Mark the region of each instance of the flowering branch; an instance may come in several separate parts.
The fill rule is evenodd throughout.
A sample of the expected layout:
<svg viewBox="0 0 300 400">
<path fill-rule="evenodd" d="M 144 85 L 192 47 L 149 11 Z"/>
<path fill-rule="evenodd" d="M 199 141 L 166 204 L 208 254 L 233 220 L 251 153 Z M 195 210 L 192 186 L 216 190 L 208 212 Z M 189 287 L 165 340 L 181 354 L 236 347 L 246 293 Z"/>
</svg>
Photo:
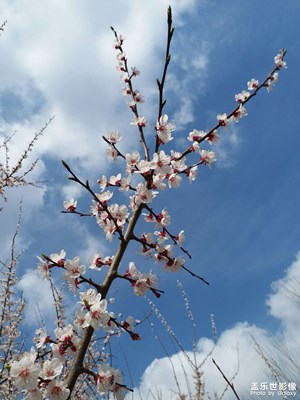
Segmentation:
<svg viewBox="0 0 300 400">
<path fill-rule="evenodd" d="M 160 290 L 154 287 L 150 286 L 152 282 L 151 281 L 148 276 L 142 283 L 140 277 L 138 278 L 140 279 L 135 279 L 131 278 L 131 275 L 127 273 L 128 274 L 122 275 L 118 274 L 117 277 L 129 281 L 133 287 L 138 287 L 138 291 L 143 291 L 144 287 L 142 290 L 141 287 L 142 286 L 146 286 L 145 290 L 146 289 L 148 289 L 153 292 L 156 297 L 159 298 L 161 293 L 166 293 L 162 290 Z"/>
<path fill-rule="evenodd" d="M 116 251 L 112 257 L 101 258 L 99 254 L 94 255 L 90 268 L 96 271 L 100 270 L 102 266 L 106 266 L 106 274 L 101 282 L 85 277 L 86 267 L 81 265 L 80 258 L 67 259 L 64 251 L 39 258 L 40 263 L 38 267 L 44 278 L 49 280 L 51 276 L 50 272 L 55 266 L 63 271 L 63 277 L 80 297 L 80 308 L 76 313 L 73 323 L 66 326 L 57 322 L 57 328 L 53 339 L 43 330 L 38 331 L 35 341 L 38 353 L 33 349 L 9 365 L 11 379 L 15 385 L 25 389 L 29 396 L 52 398 L 57 392 L 62 400 L 69 399 L 81 392 L 77 385 L 81 378 L 90 386 L 92 376 L 97 392 L 109 398 L 110 392 L 119 400 L 125 398 L 124 390 L 132 390 L 122 383 L 122 372 L 104 363 L 109 359 L 104 350 L 111 337 L 124 331 L 129 334 L 132 340 L 140 340 L 140 336 L 133 332 L 133 317 L 129 317 L 124 321 L 118 321 L 108 306 L 113 300 L 106 300 L 115 280 L 122 279 L 129 281 L 135 295 L 146 298 L 146 292 L 150 291 L 158 298 L 164 292 L 156 287 L 157 277 L 152 271 L 146 273 L 138 269 L 132 260 L 125 271 L 121 273 L 123 259 L 131 241 L 141 243 L 141 254 L 161 264 L 163 270 L 176 273 L 182 269 L 208 285 L 206 280 L 185 266 L 185 255 L 191 260 L 191 255 L 182 245 L 185 238 L 183 229 L 176 236 L 168 229 L 172 219 L 165 207 L 160 213 L 154 212 L 150 205 L 162 190 L 179 188 L 185 176 L 191 184 L 196 179 L 198 166 L 203 165 L 210 167 L 217 159 L 213 150 L 201 149 L 200 144 L 205 140 L 211 145 L 220 137 L 216 129 L 226 126 L 233 121 L 237 122 L 247 114 L 244 106 L 263 86 L 270 90 L 278 80 L 278 70 L 287 66 L 284 60 L 286 51 L 282 50 L 275 58 L 275 67 L 265 80 L 260 84 L 254 79 L 248 82 L 248 91 L 243 91 L 235 96 L 238 105 L 228 115 L 224 113 L 217 116 L 218 123 L 208 132 L 194 130 L 188 134 L 187 140 L 193 143 L 182 153 L 172 150 L 168 153 L 159 148 L 172 140 L 175 126 L 163 112 L 165 107 L 164 90 L 168 68 L 170 61 L 170 46 L 174 31 L 172 24 L 172 10 L 169 6 L 167 17 L 167 45 L 161 81 L 157 80 L 159 96 L 158 103 L 158 113 L 155 129 L 156 136 L 153 145 L 154 151 L 151 155 L 143 132 L 148 123 L 147 119 L 138 113 L 138 103 L 144 102 L 140 92 L 133 88 L 133 80 L 140 72 L 134 67 L 129 70 L 127 58 L 123 49 L 124 37 L 111 28 L 115 38 L 114 47 L 117 51 L 117 70 L 121 72 L 122 82 L 126 84 L 122 94 L 130 97 L 128 105 L 134 116 L 131 124 L 136 126 L 144 157 L 137 151 L 125 154 L 118 150 L 117 144 L 123 136 L 117 131 L 111 131 L 101 137 L 108 144 L 107 157 L 114 162 L 118 157 L 122 160 L 125 176 L 119 173 L 115 176 L 106 177 L 104 174 L 97 182 L 101 193 L 95 193 L 87 179 L 84 183 L 72 170 L 66 162 L 62 161 L 63 165 L 71 175 L 68 179 L 78 184 L 86 190 L 92 198 L 89 212 L 77 211 L 77 200 L 72 199 L 64 201 L 64 213 L 71 213 L 81 216 L 93 216 L 110 243 L 117 237 Z M 93 357 L 93 347 L 97 340 L 94 334 L 100 329 L 106 332 L 103 348 Z M 153 222 L 157 230 L 136 234 L 137 223 L 143 217 L 146 224 Z M 116 192 L 123 194 L 129 191 L 128 204 L 110 203 Z M 11 177 L 18 172 L 32 147 L 34 140 L 22 157 L 20 162 L 12 171 Z M 192 152 L 200 155 L 196 162 L 188 162 L 188 157 Z M 6 166 L 3 171 L 8 169 L 8 146 L 5 142 Z M 184 254 L 179 256 L 173 255 L 176 245 Z M 157 307 L 149 300 L 147 301 L 157 314 Z M 57 308 L 57 318 L 63 321 L 63 316 Z M 234 388 L 217 366 L 235 394 Z M 86 291 L 77 291 L 83 286 L 89 287 Z M 50 353 L 46 348 L 48 344 L 51 348 Z M 200 377 L 199 366 L 195 366 Z M 161 315 L 162 322 L 167 323 Z M 93 371 L 98 366 L 98 372 Z M 29 171 L 23 174 L 23 178 Z"/>
<path fill-rule="evenodd" d="M 165 259 L 168 261 L 167 262 L 165 266 L 166 271 L 169 267 L 179 269 L 181 268 L 188 272 L 189 274 L 198 279 L 202 281 L 209 286 L 209 282 L 202 277 L 192 271 L 186 267 L 182 264 L 178 265 L 176 265 L 176 259 L 168 255 L 168 252 L 164 250 L 164 251 L 153 256 L 159 260 L 161 259 Z M 134 240 L 142 244 L 143 247 L 146 248 L 157 250 L 160 244 L 156 243 L 147 243 L 143 238 L 141 239 L 135 236 L 133 236 L 133 240 Z"/>
<path fill-rule="evenodd" d="M 12 139 L 14 137 L 15 133 L 5 140 L 0 145 L 0 152 L 3 148 L 4 154 L 4 164 L 0 164 L 0 195 L 6 202 L 5 192 L 5 188 L 12 187 L 22 186 L 27 185 L 37 186 L 37 182 L 31 182 L 26 180 L 27 175 L 34 169 L 38 161 L 38 159 L 32 162 L 30 166 L 26 169 L 22 171 L 23 164 L 28 157 L 34 146 L 37 140 L 41 137 L 48 126 L 54 118 L 53 116 L 40 130 L 39 132 L 35 133 L 33 139 L 29 143 L 26 148 L 21 155 L 14 166 L 10 166 L 9 147 L 9 143 Z"/>
<path fill-rule="evenodd" d="M 238 122 L 241 117 L 247 115 L 246 111 L 243 106 L 251 99 L 265 86 L 269 92 L 278 80 L 278 71 L 282 68 L 286 68 L 286 63 L 284 60 L 287 50 L 285 49 L 281 49 L 279 54 L 274 57 L 275 66 L 272 70 L 263 81 L 260 85 L 258 81 L 254 79 L 248 82 L 248 90 L 252 91 L 252 93 L 245 91 L 239 94 L 235 95 L 235 99 L 239 104 L 227 115 L 226 113 L 217 115 L 218 123 L 210 129 L 207 133 L 203 132 L 200 136 L 193 139 L 199 144 L 205 140 L 210 140 L 212 137 L 217 135 L 217 130 L 218 128 L 227 126 L 232 120 Z M 189 149 L 184 150 L 178 159 L 179 160 L 195 150 L 191 147 L 187 148 Z"/>
<path fill-rule="evenodd" d="M 179 247 L 181 251 L 189 257 L 190 260 L 192 257 L 187 250 L 182 247 L 180 243 L 184 240 L 184 232 L 182 231 L 177 235 L 175 235 L 171 234 L 169 230 L 165 227 L 167 226 L 163 226 L 162 231 L 163 234 L 167 234 L 173 241 L 173 243 Z M 145 205 L 145 209 L 147 209 L 151 215 L 155 218 L 156 221 L 160 222 L 161 218 L 162 218 L 162 214 L 157 214 L 153 211 L 152 207 L 151 209 L 148 205 Z"/>
<path fill-rule="evenodd" d="M 126 250 L 130 240 L 131 240 L 134 228 L 138 220 L 143 208 L 143 205 L 140 205 L 135 211 L 132 216 L 127 227 L 124 237 L 123 241 L 120 242 L 119 247 L 116 253 L 112 263 L 107 274 L 99 292 L 104 300 L 113 281 L 117 276 L 117 272 L 121 261 Z M 82 372 L 84 358 L 87 351 L 94 332 L 94 328 L 92 326 L 88 326 L 81 341 L 76 357 L 75 357 L 71 371 L 67 381 L 67 386 L 71 393 L 79 376 Z"/>
<path fill-rule="evenodd" d="M 79 266 L 79 260 L 75 258 L 74 260 L 68 260 L 65 264 L 65 261 L 61 259 L 57 262 L 52 259 L 44 254 L 42 254 L 42 258 L 48 262 L 42 267 L 48 272 L 51 268 L 56 267 L 64 269 L 65 271 L 69 271 L 72 275 L 71 275 L 74 280 L 75 286 L 77 287 L 82 283 L 86 283 L 92 286 L 93 286 L 99 293 L 101 289 L 101 285 L 98 284 L 91 279 L 90 278 L 86 278 L 78 271 L 82 271 L 85 272 L 85 267 L 83 270 L 83 268 Z M 50 282 L 51 284 L 51 279 Z M 52 288 L 52 283 L 51 286 Z"/>
<path fill-rule="evenodd" d="M 117 155 L 116 153 L 117 158 L 119 156 L 124 159 L 126 159 L 126 158 L 117 148 L 115 144 L 116 143 L 114 143 L 109 140 L 103 135 L 102 134 L 102 139 L 108 144 L 113 147 L 113 149 L 116 151 Z"/>
<path fill-rule="evenodd" d="M 20 351 L 22 351 L 23 345 L 22 341 L 19 343 L 20 333 L 19 328 L 21 324 L 25 306 L 25 302 L 22 297 L 17 299 L 14 287 L 18 281 L 16 274 L 16 267 L 21 253 L 16 254 L 16 242 L 20 228 L 22 216 L 22 201 L 19 207 L 19 213 L 16 228 L 12 240 L 9 260 L 4 262 L 5 261 L 0 260 L 1 269 L 0 282 L 0 362 L 0 396 L 3 397 L 12 396 L 16 393 L 16 389 L 10 379 L 8 379 L 8 366 L 15 358 Z"/>
<path fill-rule="evenodd" d="M 118 70 L 124 73 L 123 78 L 124 82 L 128 84 L 128 88 L 124 90 L 125 94 L 131 95 L 132 101 L 128 104 L 135 116 L 135 121 L 139 131 L 140 136 L 140 140 L 143 147 L 146 160 L 149 160 L 149 150 L 147 146 L 144 134 L 143 129 L 146 125 L 142 121 L 139 115 L 137 107 L 137 103 L 144 102 L 138 91 L 134 91 L 132 83 L 132 78 L 138 75 L 139 71 L 135 68 L 132 69 L 132 73 L 130 75 L 128 68 L 126 55 L 123 51 L 122 45 L 124 40 L 121 35 L 120 38 L 117 33 L 113 27 L 111 27 L 116 39 L 115 45 L 115 49 L 119 50 L 118 60 L 119 60 Z"/>
<path fill-rule="evenodd" d="M 151 161 L 143 133 L 143 129 L 147 123 L 146 119 L 138 114 L 135 99 L 137 92 L 133 90 L 131 79 L 135 74 L 129 75 L 126 55 L 123 51 L 123 37 L 118 35 L 112 27 L 116 39 L 115 48 L 119 50 L 118 57 L 119 64 L 117 69 L 121 71 L 123 79 L 129 86 L 122 91 L 127 95 L 131 95 L 133 100 L 129 105 L 135 116 L 134 123 L 139 129 L 141 142 L 145 152 L 145 160 L 140 160 L 138 153 L 124 155 L 117 149 L 116 144 L 122 137 L 118 132 L 109 132 L 108 136 L 103 138 L 109 145 L 108 156 L 113 160 L 120 156 L 126 163 L 129 178 L 121 178 L 121 174 L 108 180 L 104 175 L 98 182 L 103 191 L 108 186 L 113 186 L 122 190 L 131 190 L 135 193 L 130 199 L 133 212 L 131 216 L 123 219 L 127 222 L 127 228 L 103 282 L 98 289 L 101 299 L 105 298 L 115 278 L 127 279 L 132 285 L 136 295 L 143 296 L 146 290 L 150 290 L 158 297 L 160 292 L 154 285 L 156 278 L 151 272 L 147 275 L 138 271 L 133 262 L 131 262 L 125 274 L 119 274 L 119 269 L 121 261 L 130 241 L 134 240 L 142 244 L 143 254 L 151 256 L 165 264 L 163 269 L 177 271 L 181 268 L 205 283 L 209 284 L 206 280 L 186 267 L 182 258 L 174 258 L 172 246 L 164 244 L 167 235 L 191 259 L 190 253 L 181 246 L 181 239 L 171 233 L 166 227 L 171 221 L 165 209 L 158 215 L 148 205 L 157 194 L 156 189 L 164 189 L 166 185 L 163 180 L 167 181 L 170 188 L 178 187 L 181 182 L 180 174 L 186 174 L 191 182 L 195 180 L 197 167 L 203 164 L 209 166 L 216 161 L 214 152 L 200 149 L 199 144 L 205 140 L 211 143 L 215 142 L 218 138 L 217 128 L 225 126 L 232 120 L 237 121 L 247 114 L 243 106 L 251 98 L 264 86 L 271 87 L 277 79 L 276 70 L 286 65 L 283 59 L 285 52 L 275 57 L 276 67 L 260 86 L 256 80 L 248 81 L 248 90 L 254 90 L 252 94 L 245 91 L 236 96 L 237 106 L 228 116 L 224 114 L 218 115 L 218 123 L 208 133 L 194 130 L 187 138 L 195 143 L 182 153 L 174 152 L 169 156 L 162 150 L 158 153 L 159 146 L 165 144 L 171 140 L 175 126 L 168 121 L 168 116 L 162 114 L 165 103 L 163 92 L 167 70 L 170 60 L 170 44 L 174 30 L 172 26 L 171 8 L 168 8 L 168 37 L 165 63 L 161 82 L 158 81 L 159 91 L 159 113 L 156 128 L 156 147 Z M 74 366 L 68 380 L 68 387 L 71 393 L 78 377 L 82 372 L 84 356 L 94 332 L 94 326 L 88 326 L 84 334 L 79 351 L 74 360 Z M 150 233 L 144 234 L 139 239 L 134 233 L 134 228 L 144 208 L 150 213 L 145 217 L 146 222 L 156 222 L 161 230 L 153 233 L 159 236 L 155 242 Z M 99 196 L 92 191 L 88 183 L 84 183 L 63 163 L 72 175 L 71 179 L 85 187 L 99 203 Z M 188 167 L 185 163 L 186 156 L 195 151 L 200 152 L 200 160 Z M 131 177 L 132 173 L 137 173 L 146 183 L 138 183 L 136 187 L 131 186 Z M 73 200 L 65 205 L 67 211 L 74 212 L 76 205 Z M 100 204 L 106 212 L 109 206 L 100 201 Z M 111 212 L 110 217 L 117 226 L 116 219 Z M 104 198 L 111 197 L 107 192 L 103 192 Z M 118 327 L 123 327 L 112 318 L 111 319 Z M 107 229 L 104 222 L 104 230 Z"/>
<path fill-rule="evenodd" d="M 110 219 L 113 223 L 115 226 L 119 236 L 121 240 L 125 240 L 124 239 L 123 235 L 119 227 L 116 219 L 114 218 L 106 204 L 106 201 L 101 201 L 97 195 L 91 188 L 88 179 L 85 183 L 80 180 L 74 173 L 68 165 L 62 160 L 62 164 L 68 171 L 73 176 L 69 177 L 69 180 L 76 182 L 86 189 L 93 197 L 97 203 L 101 206 L 101 211 L 104 210 L 108 215 Z M 68 206 L 68 211 L 72 212 L 72 214 L 75 210 L 73 206 L 70 210 Z"/>
</svg>

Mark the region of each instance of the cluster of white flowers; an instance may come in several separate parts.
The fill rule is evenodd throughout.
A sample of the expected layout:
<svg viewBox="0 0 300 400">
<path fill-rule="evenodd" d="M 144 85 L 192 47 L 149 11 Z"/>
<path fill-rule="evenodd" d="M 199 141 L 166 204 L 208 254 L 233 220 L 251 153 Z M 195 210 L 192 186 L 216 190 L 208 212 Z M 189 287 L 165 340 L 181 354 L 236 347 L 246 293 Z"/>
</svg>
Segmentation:
<svg viewBox="0 0 300 400">
<path fill-rule="evenodd" d="M 102 265 L 103 266 L 110 266 L 113 260 L 113 255 L 112 257 L 108 256 L 102 258 L 99 253 L 96 253 L 91 259 L 91 264 L 89 268 L 92 269 L 100 269 Z"/>
<path fill-rule="evenodd" d="M 107 300 L 101 298 L 101 294 L 97 293 L 95 289 L 89 289 L 85 292 L 81 292 L 80 296 L 82 308 L 86 312 L 82 321 L 81 327 L 84 328 L 91 326 L 96 330 L 100 329 L 100 327 L 106 331 L 110 331 L 110 324 L 111 318 L 114 318 L 114 314 L 107 311 Z"/>
<path fill-rule="evenodd" d="M 66 252 L 62 249 L 60 253 L 55 253 L 51 254 L 49 258 L 45 259 L 38 256 L 39 257 L 37 257 L 40 263 L 38 265 L 38 269 L 41 275 L 45 280 L 49 280 L 50 278 L 50 269 L 56 266 L 59 267 L 63 267 L 65 262 Z"/>
<path fill-rule="evenodd" d="M 37 352 L 31 347 L 31 351 L 23 353 L 22 357 L 17 361 L 13 361 L 10 366 L 10 375 L 17 387 L 26 391 L 27 393 L 27 399 L 42 400 L 40 399 L 65 400 L 69 397 L 70 391 L 66 386 L 65 383 L 56 379 L 61 373 L 63 369 L 63 362 L 58 358 L 54 357 L 43 362 L 37 359 Z"/>
<path fill-rule="evenodd" d="M 139 271 L 135 265 L 134 262 L 130 262 L 127 270 L 125 274 L 130 280 L 133 287 L 134 293 L 138 296 L 143 296 L 150 288 L 155 289 L 155 284 L 157 280 L 157 276 L 151 273 L 151 270 L 148 274 L 144 274 Z"/>
<path fill-rule="evenodd" d="M 123 377 L 121 371 L 113 368 L 106 364 L 101 364 L 99 367 L 96 379 L 97 385 L 97 389 L 100 394 L 105 395 L 109 392 L 113 393 L 115 400 L 122 400 L 124 397 L 124 385 L 122 385 Z"/>
<path fill-rule="evenodd" d="M 274 58 L 275 65 L 276 65 L 278 69 L 283 68 L 287 68 L 286 60 L 285 62 L 283 59 L 285 53 L 285 51 L 283 48 Z"/>
<path fill-rule="evenodd" d="M 74 327 L 70 324 L 63 328 L 56 328 L 54 332 L 55 337 L 52 339 L 47 333 L 45 329 L 37 329 L 34 341 L 38 352 L 32 347 L 30 352 L 26 352 L 17 360 L 13 361 L 10 365 L 10 376 L 19 389 L 25 391 L 27 395 L 26 399 L 39 400 L 45 399 L 54 400 L 65 400 L 69 397 L 70 391 L 64 382 L 59 379 L 63 371 L 66 358 L 74 357 L 79 347 L 80 339 L 77 332 L 84 328 L 91 326 L 95 329 L 101 328 L 108 332 L 114 328 L 118 329 L 118 327 L 128 332 L 133 340 L 139 340 L 140 338 L 138 334 L 133 333 L 135 319 L 130 316 L 124 321 L 118 324 L 113 313 L 107 311 L 107 301 L 101 298 L 101 294 L 97 293 L 95 289 L 90 289 L 85 292 L 80 292 L 80 303 L 82 307 L 77 313 L 74 322 Z M 97 374 L 95 372 L 95 380 L 97 384 L 97 390 L 102 394 L 110 392 L 114 394 L 115 398 L 120 400 L 124 398 L 124 388 L 127 388 L 122 383 L 122 376 L 121 372 L 101 363 Z M 50 358 L 41 357 L 42 353 L 51 355 Z M 46 345 L 50 344 L 51 352 L 46 351 Z"/>
<path fill-rule="evenodd" d="M 184 242 L 185 238 L 184 232 L 182 229 L 177 235 L 173 235 L 168 232 L 166 228 L 171 222 L 171 218 L 167 210 L 163 209 L 158 215 L 154 215 L 151 211 L 149 214 L 144 214 L 145 221 L 149 223 L 154 222 L 159 230 L 154 230 L 154 236 L 150 233 L 142 233 L 140 240 L 142 247 L 141 254 L 147 257 L 150 257 L 162 264 L 165 271 L 178 272 L 185 263 L 183 256 L 174 257 L 174 246 L 166 242 L 171 239 L 175 243 L 180 246 Z"/>
<path fill-rule="evenodd" d="M 103 230 L 106 235 L 106 238 L 110 241 L 112 241 L 113 235 L 116 231 L 121 231 L 123 228 L 129 215 L 128 209 L 126 205 L 111 204 L 113 205 L 108 206 L 106 210 L 101 212 L 96 215 L 97 223 L 101 226 Z"/>
</svg>

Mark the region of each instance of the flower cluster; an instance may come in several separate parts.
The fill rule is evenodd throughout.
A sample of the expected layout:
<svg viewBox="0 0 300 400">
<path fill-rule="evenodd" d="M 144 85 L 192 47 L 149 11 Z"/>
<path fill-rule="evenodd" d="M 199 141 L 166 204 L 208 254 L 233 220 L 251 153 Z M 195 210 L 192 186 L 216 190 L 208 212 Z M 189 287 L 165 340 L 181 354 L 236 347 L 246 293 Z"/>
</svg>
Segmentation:
<svg viewBox="0 0 300 400">
<path fill-rule="evenodd" d="M 80 298 L 81 310 L 77 311 L 73 325 L 70 324 L 62 328 L 59 327 L 55 329 L 53 338 L 48 334 L 44 328 L 37 330 L 34 340 L 38 352 L 32 347 L 30 352 L 25 352 L 18 360 L 14 360 L 9 366 L 10 376 L 16 386 L 27 393 L 27 399 L 48 399 L 65 400 L 70 396 L 70 391 L 66 384 L 62 379 L 64 368 L 67 360 L 75 357 L 80 344 L 80 337 L 77 333 L 90 326 L 96 329 L 101 328 L 110 335 L 118 334 L 122 331 L 127 331 L 133 340 L 140 340 L 140 336 L 133 332 L 135 320 L 130 316 L 124 321 L 118 322 L 113 313 L 107 311 L 107 301 L 101 298 L 101 294 L 92 289 L 89 289 L 85 292 L 80 292 Z M 103 363 L 98 368 L 98 373 L 93 373 L 98 391 L 101 394 L 113 393 L 116 399 L 123 399 L 125 394 L 124 390 L 128 388 L 122 384 L 122 376 L 121 372 L 110 367 Z M 47 351 L 47 346 L 51 349 Z M 109 302 L 113 302 L 112 298 Z"/>
<path fill-rule="evenodd" d="M 50 343 L 51 341 L 50 347 L 51 345 L 52 352 L 56 357 L 64 361 L 67 356 L 74 356 L 74 353 L 78 350 L 79 339 L 72 325 L 70 324 L 62 328 L 58 327 L 54 332 L 56 339 L 57 340 L 53 341 L 47 335 L 45 339 L 45 344 Z"/>
<path fill-rule="evenodd" d="M 81 318 L 81 327 L 84 328 L 91 326 L 97 331 L 100 327 L 106 331 L 110 331 L 110 324 L 111 318 L 114 318 L 114 314 L 107 311 L 107 300 L 102 298 L 101 294 L 96 292 L 95 289 L 89 289 L 85 292 L 80 292 L 80 303 L 82 306 L 82 310 L 86 311 L 83 318 Z"/>
<path fill-rule="evenodd" d="M 55 267 L 60 268 L 64 270 L 63 276 L 70 286 L 76 289 L 79 283 L 79 279 L 84 275 L 86 271 L 86 266 L 82 265 L 79 257 L 74 257 L 72 260 L 70 259 L 65 260 L 66 253 L 63 249 L 60 253 L 54 253 L 50 255 L 50 257 L 45 256 L 41 257 L 37 257 L 40 262 L 38 265 L 38 269 L 42 276 L 46 280 L 50 280 L 50 270 Z"/>
<path fill-rule="evenodd" d="M 115 400 L 122 400 L 124 397 L 124 385 L 122 385 L 123 378 L 120 370 L 113 368 L 106 364 L 101 364 L 99 367 L 98 372 L 96 376 L 97 389 L 99 393 L 106 396 L 109 392 L 113 393 Z"/>
<path fill-rule="evenodd" d="M 104 208 L 107 208 L 103 210 L 96 214 L 96 220 L 99 225 L 103 230 L 106 235 L 106 238 L 110 241 L 112 241 L 113 235 L 116 231 L 121 232 L 126 222 L 129 215 L 128 209 L 126 205 L 113 204 Z"/>
<path fill-rule="evenodd" d="M 69 397 L 70 391 L 66 386 L 65 383 L 56 379 L 61 373 L 63 369 L 63 364 L 61 360 L 55 357 L 45 361 L 42 365 L 37 358 L 37 352 L 31 347 L 31 351 L 23 353 L 22 357 L 17 361 L 13 361 L 10 366 L 10 375 L 17 387 L 26 391 L 29 399 L 34 399 L 38 400 L 44 398 L 61 400 L 65 400 Z"/>
<path fill-rule="evenodd" d="M 138 296 L 142 296 L 150 289 L 155 290 L 155 284 L 157 280 L 157 276 L 151 273 L 151 270 L 148 274 L 144 274 L 139 271 L 135 265 L 134 262 L 130 262 L 127 270 L 125 274 L 125 275 L 130 281 L 133 287 L 134 291 L 134 293 Z"/>
<path fill-rule="evenodd" d="M 156 261 L 163 265 L 163 270 L 173 272 L 178 272 L 185 263 L 185 260 L 182 256 L 174 257 L 174 246 L 167 241 L 171 238 L 176 245 L 181 246 L 181 245 L 185 239 L 184 231 L 180 231 L 177 235 L 173 235 L 167 230 L 167 226 L 171 223 L 171 219 L 167 210 L 163 209 L 160 213 L 156 215 L 150 209 L 148 214 L 144 214 L 145 221 L 151 223 L 156 223 L 157 230 L 154 231 L 154 236 L 150 233 L 143 233 L 138 241 L 142 244 L 142 248 L 141 252 L 144 256 L 153 258 Z"/>
</svg>

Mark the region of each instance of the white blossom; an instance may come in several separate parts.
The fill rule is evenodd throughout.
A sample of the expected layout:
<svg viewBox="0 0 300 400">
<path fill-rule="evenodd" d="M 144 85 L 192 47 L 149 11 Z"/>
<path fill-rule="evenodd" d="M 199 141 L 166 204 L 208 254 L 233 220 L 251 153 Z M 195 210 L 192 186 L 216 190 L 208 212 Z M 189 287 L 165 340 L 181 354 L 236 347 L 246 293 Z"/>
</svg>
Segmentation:
<svg viewBox="0 0 300 400">
<path fill-rule="evenodd" d="M 109 131 L 106 136 L 106 137 L 111 144 L 115 144 L 121 140 L 122 138 L 122 137 L 118 131 Z"/>
<path fill-rule="evenodd" d="M 250 96 L 250 92 L 243 90 L 242 92 L 235 95 L 235 99 L 238 103 L 242 103 L 246 101 Z"/>
<path fill-rule="evenodd" d="M 137 204 L 144 203 L 150 203 L 155 198 L 158 193 L 157 191 L 151 190 L 147 188 L 145 184 L 140 182 L 141 183 L 138 183 L 136 190 L 136 200 Z"/>
<path fill-rule="evenodd" d="M 77 201 L 75 201 L 72 197 L 72 199 L 64 201 L 63 204 L 64 208 L 69 212 L 74 212 L 76 209 L 77 205 Z"/>
<path fill-rule="evenodd" d="M 202 163 L 209 166 L 216 161 L 216 157 L 214 152 L 212 151 L 202 150 L 201 153 L 201 157 L 200 159 Z"/>
<path fill-rule="evenodd" d="M 164 144 L 172 140 L 173 139 L 172 134 L 172 133 L 175 129 L 175 125 L 172 123 L 168 122 L 168 115 L 165 114 L 160 117 L 159 121 L 157 121 L 156 126 L 157 135 L 160 140 L 162 144 Z"/>
<path fill-rule="evenodd" d="M 53 380 L 47 385 L 46 390 L 46 392 L 49 399 L 50 400 L 65 400 L 69 397 L 70 391 L 66 386 L 64 382 L 56 381 L 57 380 Z"/>
<path fill-rule="evenodd" d="M 122 384 L 123 378 L 122 380 L 122 375 L 121 371 L 113 368 L 106 364 L 101 364 L 99 367 L 97 377 L 97 389 L 100 394 L 106 395 L 111 391 L 114 395 L 116 400 L 122 400 L 124 397 L 124 389 L 117 384 Z"/>
<path fill-rule="evenodd" d="M 65 279 L 67 279 L 70 277 L 71 279 L 75 279 L 85 274 L 86 270 L 86 267 L 83 265 L 81 265 L 80 258 L 78 257 L 76 257 L 72 260 L 66 260 L 64 264 L 64 266 L 66 270 L 64 274 Z"/>
<path fill-rule="evenodd" d="M 84 322 L 82 325 L 83 328 L 90 326 L 91 326 L 95 329 L 99 329 L 101 327 L 105 327 L 109 321 L 110 320 L 110 316 L 108 312 L 107 311 L 107 301 L 108 300 L 104 299 L 102 301 L 96 302 L 90 307 L 89 308 L 88 312 L 86 313 Z"/>
<path fill-rule="evenodd" d="M 257 88 L 259 83 L 258 80 L 252 78 L 251 80 L 247 82 L 248 91 L 249 90 L 251 91 Z"/>
<path fill-rule="evenodd" d="M 45 380 L 52 380 L 56 377 L 62 372 L 63 366 L 63 365 L 60 360 L 56 358 L 53 358 L 49 360 L 44 361 L 43 368 L 39 376 Z"/>
<path fill-rule="evenodd" d="M 197 141 L 206 135 L 206 134 L 207 133 L 202 130 L 199 131 L 199 130 L 194 129 L 194 130 L 190 132 L 187 138 L 190 141 Z"/>
<path fill-rule="evenodd" d="M 115 161 L 117 159 L 118 153 L 116 149 L 111 145 L 107 148 L 106 153 L 107 156 L 110 160 Z"/>
<path fill-rule="evenodd" d="M 39 375 L 40 371 L 40 366 L 35 362 L 37 354 L 32 346 L 31 351 L 24 353 L 19 361 L 12 361 L 10 368 L 10 376 L 13 378 L 15 385 L 23 388 L 28 389 L 35 388 L 37 384 L 37 379 Z"/>
</svg>

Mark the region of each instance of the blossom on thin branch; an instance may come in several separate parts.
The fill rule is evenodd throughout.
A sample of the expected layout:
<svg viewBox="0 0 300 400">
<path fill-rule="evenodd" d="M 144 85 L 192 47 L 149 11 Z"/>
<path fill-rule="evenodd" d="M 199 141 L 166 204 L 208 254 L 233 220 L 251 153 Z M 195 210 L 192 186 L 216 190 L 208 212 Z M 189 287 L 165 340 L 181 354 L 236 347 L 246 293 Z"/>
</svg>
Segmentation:
<svg viewBox="0 0 300 400">
<path fill-rule="evenodd" d="M 26 148 L 14 164 L 11 163 L 10 154 L 10 145 L 12 140 L 16 133 L 5 139 L 0 144 L 0 198 L 2 197 L 6 201 L 7 199 L 5 193 L 7 188 L 30 185 L 38 186 L 38 182 L 34 182 L 27 179 L 27 175 L 28 175 L 32 172 L 36 165 L 38 161 L 37 159 L 28 166 L 24 168 L 24 164 L 27 159 L 32 151 L 34 146 L 39 139 L 43 134 L 49 124 L 50 124 L 54 117 L 52 117 L 40 130 L 39 132 L 35 133 L 32 140 L 28 144 Z"/>
</svg>

